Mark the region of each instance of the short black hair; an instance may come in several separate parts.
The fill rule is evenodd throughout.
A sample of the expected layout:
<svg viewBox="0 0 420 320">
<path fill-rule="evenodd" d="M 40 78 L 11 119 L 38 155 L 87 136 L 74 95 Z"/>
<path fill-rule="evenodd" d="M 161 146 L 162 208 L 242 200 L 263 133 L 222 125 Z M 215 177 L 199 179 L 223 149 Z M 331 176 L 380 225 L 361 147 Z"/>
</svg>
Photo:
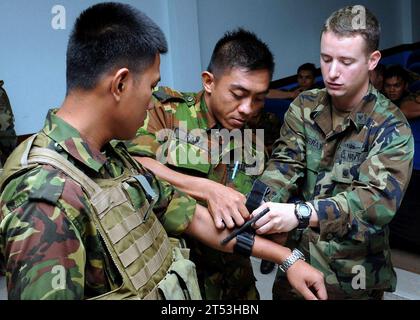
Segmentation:
<svg viewBox="0 0 420 320">
<path fill-rule="evenodd" d="M 211 72 L 217 76 L 224 72 L 225 70 L 235 68 L 243 68 L 250 71 L 261 70 L 269 70 L 271 78 L 273 74 L 275 65 L 273 56 L 267 44 L 262 41 L 253 33 L 242 28 L 238 28 L 237 30 L 226 32 L 223 37 L 219 40 L 215 46 L 207 71 Z"/>
<path fill-rule="evenodd" d="M 389 65 L 386 69 L 384 73 L 384 81 L 387 79 L 394 77 L 400 78 L 401 79 L 405 82 L 403 83 L 407 83 L 411 80 L 410 79 L 408 72 L 400 65 L 396 65 L 398 64 L 394 65 Z"/>
<path fill-rule="evenodd" d="M 304 70 L 306 71 L 310 71 L 315 78 L 316 73 L 316 69 L 317 71 L 315 64 L 311 63 L 306 63 L 301 65 L 300 65 L 297 70 L 297 73 Z"/>
<path fill-rule="evenodd" d="M 110 3 L 101 3 L 90 7 L 80 14 L 71 33 L 67 49 L 67 68 L 66 72 L 67 88 L 67 94 L 74 89 L 80 89 L 89 90 L 94 88 L 102 75 L 115 68 L 126 67 L 134 72 L 139 73 L 151 65 L 154 61 L 157 53 L 167 53 L 167 43 L 164 35 L 160 28 L 145 14 L 131 6 L 126 4 L 109 2 Z"/>
</svg>

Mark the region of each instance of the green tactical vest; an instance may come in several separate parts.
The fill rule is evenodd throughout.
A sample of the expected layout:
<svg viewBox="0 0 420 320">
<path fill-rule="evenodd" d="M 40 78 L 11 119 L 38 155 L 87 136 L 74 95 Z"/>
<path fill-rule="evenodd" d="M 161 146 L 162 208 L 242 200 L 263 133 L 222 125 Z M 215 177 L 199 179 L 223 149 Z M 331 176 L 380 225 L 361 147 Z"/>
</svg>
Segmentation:
<svg viewBox="0 0 420 320">
<path fill-rule="evenodd" d="M 0 181 L 0 188 L 2 192 L 8 181 L 40 165 L 48 164 L 62 171 L 80 185 L 89 200 L 95 214 L 91 216 L 108 251 L 123 280 L 123 284 L 119 288 L 92 299 L 145 299 L 158 300 L 163 299 L 172 300 L 201 299 L 194 263 L 188 260 L 189 250 L 180 248 L 179 240 L 168 237 L 163 227 L 154 214 L 150 214 L 157 197 L 144 175 L 139 175 L 139 167 L 126 152 L 116 149 L 125 165 L 124 173 L 119 177 L 112 179 L 91 179 L 58 153 L 50 149 L 31 146 L 38 135 L 42 139 L 42 133 L 33 136 L 20 145 L 7 162 L 3 175 Z M 134 187 L 148 195 L 143 206 L 139 210 L 135 210 L 129 195 L 129 189 Z"/>
</svg>

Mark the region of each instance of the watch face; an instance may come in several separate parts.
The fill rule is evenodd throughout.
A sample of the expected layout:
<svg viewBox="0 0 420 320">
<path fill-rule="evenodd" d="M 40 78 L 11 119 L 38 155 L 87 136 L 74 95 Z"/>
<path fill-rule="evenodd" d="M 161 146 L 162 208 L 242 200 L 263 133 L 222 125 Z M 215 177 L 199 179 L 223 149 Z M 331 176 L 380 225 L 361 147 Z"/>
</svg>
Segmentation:
<svg viewBox="0 0 420 320">
<path fill-rule="evenodd" d="M 299 214 L 304 218 L 310 217 L 311 215 L 311 210 L 309 206 L 305 204 L 301 204 L 298 209 L 299 210 Z"/>
</svg>

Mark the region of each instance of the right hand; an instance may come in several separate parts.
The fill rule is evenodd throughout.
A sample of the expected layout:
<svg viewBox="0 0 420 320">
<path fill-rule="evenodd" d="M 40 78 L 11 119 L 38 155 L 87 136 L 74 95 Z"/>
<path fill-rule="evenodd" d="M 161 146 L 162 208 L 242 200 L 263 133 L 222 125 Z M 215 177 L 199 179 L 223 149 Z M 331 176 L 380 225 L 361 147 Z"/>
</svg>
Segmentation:
<svg viewBox="0 0 420 320">
<path fill-rule="evenodd" d="M 307 263 L 302 260 L 298 260 L 287 270 L 286 275 L 290 284 L 294 288 L 307 300 L 325 300 L 328 298 L 326 289 L 324 281 L 324 277 L 323 273 L 316 269 L 311 266 Z"/>
<path fill-rule="evenodd" d="M 229 187 L 227 187 L 219 183 L 211 181 L 211 182 L 207 191 L 205 199 L 207 202 L 207 207 L 213 218 L 216 228 L 221 229 L 227 228 L 231 229 L 237 226 L 241 226 L 250 215 L 245 205 L 246 201 L 246 197 L 239 192 Z"/>
</svg>

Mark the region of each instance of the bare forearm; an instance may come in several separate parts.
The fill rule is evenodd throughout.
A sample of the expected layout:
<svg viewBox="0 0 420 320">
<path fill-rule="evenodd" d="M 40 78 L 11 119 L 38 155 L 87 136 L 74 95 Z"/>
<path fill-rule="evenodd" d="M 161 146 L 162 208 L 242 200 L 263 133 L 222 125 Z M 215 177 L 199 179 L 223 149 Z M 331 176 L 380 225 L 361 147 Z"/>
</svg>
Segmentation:
<svg viewBox="0 0 420 320">
<path fill-rule="evenodd" d="M 186 232 L 189 235 L 209 246 L 215 249 L 226 252 L 232 252 L 237 239 L 234 239 L 225 245 L 221 245 L 220 243 L 224 238 L 230 234 L 231 230 L 226 229 L 222 230 L 216 229 L 208 212 L 204 207 L 198 205 L 192 221 Z M 290 255 L 291 250 L 277 243 L 262 237 L 256 235 L 254 245 L 252 249 L 252 255 L 261 258 L 280 264 Z"/>
<path fill-rule="evenodd" d="M 162 179 L 168 181 L 172 185 L 194 198 L 198 200 L 205 200 L 205 195 L 203 191 L 208 190 L 208 186 L 206 184 L 209 182 L 205 179 L 196 177 L 183 174 L 176 171 L 164 165 L 158 161 L 154 159 L 147 157 L 133 157 L 145 167 L 153 172 L 157 176 Z"/>
<path fill-rule="evenodd" d="M 288 91 L 284 91 L 276 89 L 271 89 L 267 95 L 267 98 L 272 99 L 291 99 L 293 98 L 292 93 Z"/>
<path fill-rule="evenodd" d="M 407 119 L 411 119 L 415 118 L 420 117 L 420 104 L 415 102 L 416 101 L 409 101 L 402 104 L 400 109 L 403 112 Z"/>
</svg>

